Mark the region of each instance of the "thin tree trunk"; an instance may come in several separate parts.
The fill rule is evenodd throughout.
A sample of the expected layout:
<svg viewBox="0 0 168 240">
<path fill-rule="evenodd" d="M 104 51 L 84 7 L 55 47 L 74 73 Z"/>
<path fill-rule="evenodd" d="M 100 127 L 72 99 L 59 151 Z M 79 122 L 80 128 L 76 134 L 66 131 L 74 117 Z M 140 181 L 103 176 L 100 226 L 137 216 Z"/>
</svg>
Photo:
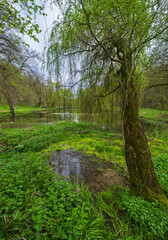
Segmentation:
<svg viewBox="0 0 168 240">
<path fill-rule="evenodd" d="M 42 104 L 42 90 L 40 85 L 40 87 L 39 100 L 37 106 L 38 107 L 40 107 Z"/>
<path fill-rule="evenodd" d="M 52 107 L 55 107 L 55 101 L 56 103 L 55 98 L 55 94 L 54 97 L 52 104 Z"/>
<path fill-rule="evenodd" d="M 10 108 L 11 118 L 14 119 L 15 118 L 15 114 L 14 110 L 13 103 L 12 99 L 9 94 L 2 92 L 6 98 L 7 101 Z"/>
<path fill-rule="evenodd" d="M 110 98 L 111 102 L 111 122 L 113 122 L 114 114 L 114 96 L 112 94 Z"/>
<path fill-rule="evenodd" d="M 65 98 L 64 96 L 63 108 L 64 114 L 65 112 Z"/>
<path fill-rule="evenodd" d="M 13 106 L 14 105 L 10 105 L 10 109 L 11 117 L 14 118 L 15 116 L 15 114 Z"/>
<path fill-rule="evenodd" d="M 124 95 L 123 100 L 123 127 L 124 139 L 125 147 L 124 145 L 125 157 L 129 173 L 132 193 L 138 196 L 144 196 L 147 200 L 151 201 L 157 199 L 164 204 L 168 205 L 168 201 L 161 188 L 159 182 L 155 173 L 151 155 L 148 145 L 147 139 L 143 131 L 141 123 L 138 114 L 138 98 L 136 88 L 132 83 L 127 89 Z"/>
<path fill-rule="evenodd" d="M 60 112 L 60 101 L 59 103 L 59 114 Z"/>
</svg>

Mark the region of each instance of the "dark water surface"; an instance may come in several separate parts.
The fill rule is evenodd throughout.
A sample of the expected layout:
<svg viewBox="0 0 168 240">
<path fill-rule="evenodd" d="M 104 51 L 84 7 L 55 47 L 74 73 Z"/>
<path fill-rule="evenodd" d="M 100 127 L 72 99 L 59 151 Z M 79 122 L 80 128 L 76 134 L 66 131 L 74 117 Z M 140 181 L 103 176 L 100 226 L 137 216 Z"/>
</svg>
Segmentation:
<svg viewBox="0 0 168 240">
<path fill-rule="evenodd" d="M 37 124 L 44 123 L 61 122 L 59 121 L 69 122 L 90 123 L 98 124 L 98 125 L 104 129 L 113 129 L 116 131 L 121 132 L 121 119 L 120 112 L 114 111 L 116 112 L 106 112 L 103 114 L 93 114 L 83 113 L 71 112 L 59 113 L 61 112 L 42 110 L 44 111 L 36 111 L 26 114 L 16 116 L 15 119 L 11 119 L 10 116 L 6 117 L 1 116 L 0 119 L 0 128 L 24 128 L 37 125 Z M 168 124 L 168 123 L 164 122 L 154 122 L 147 120 L 149 119 L 141 118 L 141 121 L 143 126 L 145 130 L 145 132 L 150 132 L 155 134 L 157 130 L 160 134 L 166 130 L 167 130 Z"/>
<path fill-rule="evenodd" d="M 90 178 L 92 176 L 97 174 L 98 172 L 98 170 L 96 169 L 100 168 L 100 164 L 96 163 L 95 161 L 91 161 L 91 158 L 95 159 L 94 158 L 93 156 L 91 157 L 86 156 L 80 152 L 74 151 L 71 149 L 65 149 L 67 150 L 57 151 L 53 152 L 53 154 L 50 158 L 50 162 L 53 169 L 56 173 L 62 175 L 71 179 L 72 181 L 74 176 L 75 178 L 79 178 L 77 179 L 82 180 Z M 108 166 L 105 167 L 108 168 Z M 101 167 L 103 170 L 102 166 Z"/>
<path fill-rule="evenodd" d="M 38 112 L 34 112 L 22 115 L 16 116 L 14 120 L 9 117 L 1 117 L 0 120 L 0 127 L 5 128 L 24 128 L 36 125 L 40 123 L 47 123 L 64 121 L 67 122 L 77 122 L 82 123 L 80 122 L 96 123 L 100 125 L 101 127 L 106 128 L 114 128 L 119 131 L 120 131 L 121 127 L 121 123 L 120 116 L 119 112 L 108 113 L 102 114 L 92 114 L 82 113 L 70 112 L 60 113 L 52 111 L 40 111 Z"/>
<path fill-rule="evenodd" d="M 113 169 L 114 167 L 113 163 L 105 161 L 101 162 L 100 161 L 96 162 L 95 163 L 96 157 L 94 156 L 87 156 L 80 152 L 75 151 L 71 149 L 65 149 L 67 150 L 57 151 L 53 152 L 53 153 L 49 160 L 53 170 L 54 171 L 58 174 L 63 176 L 67 179 L 73 181 L 76 179 L 81 182 L 82 181 L 87 184 L 88 184 L 90 189 L 94 191 L 100 191 L 105 190 L 108 186 L 115 185 L 125 186 L 128 184 L 127 179 L 124 175 L 122 176 L 121 176 Z"/>
</svg>

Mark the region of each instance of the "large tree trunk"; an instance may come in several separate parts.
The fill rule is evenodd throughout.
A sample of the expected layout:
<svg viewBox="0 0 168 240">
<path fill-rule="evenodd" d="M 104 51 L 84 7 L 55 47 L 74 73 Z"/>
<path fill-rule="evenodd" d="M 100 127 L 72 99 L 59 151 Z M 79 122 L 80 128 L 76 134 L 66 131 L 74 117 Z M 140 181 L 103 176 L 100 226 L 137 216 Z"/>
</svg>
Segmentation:
<svg viewBox="0 0 168 240">
<path fill-rule="evenodd" d="M 142 196 L 150 201 L 157 199 L 164 204 L 168 205 L 168 201 L 161 188 L 159 182 L 155 173 L 151 155 L 148 145 L 147 139 L 143 131 L 141 123 L 138 114 L 138 100 L 137 91 L 134 85 L 130 84 L 125 91 L 123 99 L 123 125 L 124 141 L 124 145 L 125 157 L 129 173 L 132 193 L 138 196 Z"/>
</svg>

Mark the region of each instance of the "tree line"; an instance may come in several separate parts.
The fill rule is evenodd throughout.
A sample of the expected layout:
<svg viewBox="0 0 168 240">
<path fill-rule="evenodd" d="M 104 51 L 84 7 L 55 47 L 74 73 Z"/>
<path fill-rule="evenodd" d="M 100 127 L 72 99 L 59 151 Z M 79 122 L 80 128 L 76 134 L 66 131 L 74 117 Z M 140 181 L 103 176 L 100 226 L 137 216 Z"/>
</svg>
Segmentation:
<svg viewBox="0 0 168 240">
<path fill-rule="evenodd" d="M 21 69 L 19 69 L 12 66 L 10 61 L 4 65 L 1 60 L 0 87 L 0 104 L 3 105 L 7 104 L 9 106 L 11 114 L 14 115 L 14 110 L 15 106 L 31 106 L 36 108 L 40 107 L 49 108 L 54 108 L 58 111 L 72 111 L 72 109 L 77 110 L 80 112 L 92 114 L 96 113 L 103 114 L 116 111 L 120 112 L 121 108 L 121 100 L 119 90 L 112 94 L 101 94 L 105 92 L 104 87 L 100 86 L 84 86 L 80 84 L 75 94 L 68 88 L 59 81 L 53 82 L 50 77 L 46 78 L 36 69 L 34 72 L 30 65 L 26 72 Z M 145 85 L 141 91 L 139 90 L 141 104 L 141 107 L 160 109 L 167 109 L 167 105 L 168 93 L 167 89 L 159 85 L 159 80 L 161 84 L 166 83 L 168 71 L 167 65 L 161 65 L 147 70 L 143 76 Z M 30 58 L 33 65 L 38 65 L 35 63 L 37 54 L 33 51 L 28 53 L 27 58 Z M 157 85 L 159 87 L 151 87 Z"/>
</svg>

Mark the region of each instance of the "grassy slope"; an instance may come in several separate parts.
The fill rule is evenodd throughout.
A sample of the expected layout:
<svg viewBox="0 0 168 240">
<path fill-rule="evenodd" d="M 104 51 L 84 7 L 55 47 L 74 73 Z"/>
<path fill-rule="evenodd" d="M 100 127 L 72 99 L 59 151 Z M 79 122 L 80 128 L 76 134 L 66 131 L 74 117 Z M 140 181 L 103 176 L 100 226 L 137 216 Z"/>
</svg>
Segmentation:
<svg viewBox="0 0 168 240">
<path fill-rule="evenodd" d="M 146 118 L 155 119 L 157 120 L 158 118 L 165 117 L 165 120 L 168 114 L 168 111 L 166 110 L 161 110 L 149 108 L 141 108 L 140 111 L 140 116 L 142 116 Z"/>
<path fill-rule="evenodd" d="M 14 106 L 15 114 L 16 115 L 20 115 L 28 113 L 35 111 L 45 110 L 43 109 L 45 108 L 37 108 L 29 106 L 16 106 L 15 108 Z M 9 106 L 5 105 L 1 106 L 0 107 L 0 116 L 6 116 L 10 115 L 10 111 Z"/>
<path fill-rule="evenodd" d="M 72 147 L 79 151 L 83 151 L 88 154 L 94 154 L 102 159 L 106 159 L 118 164 L 125 168 L 125 163 L 121 147 L 122 143 L 121 136 L 115 133 L 100 129 L 92 125 L 72 123 L 57 123 L 59 124 L 41 125 L 27 129 L 9 129 L 1 130 L 1 143 L 0 156 L 1 160 L 0 177 L 0 218 L 1 222 L 0 231 L 0 239 L 104 239 L 148 239 L 167 239 L 168 233 L 168 219 L 165 208 L 158 203 L 149 203 L 142 199 L 131 196 L 129 189 L 112 189 L 96 196 L 92 199 L 91 195 L 87 189 L 76 184 L 72 185 L 62 179 L 58 179 L 52 171 L 47 160 L 51 154 L 50 151 L 65 149 Z M 167 171 L 168 165 L 168 155 L 166 142 L 168 142 L 167 134 L 164 139 L 150 142 L 152 152 L 156 171 L 162 186 L 168 197 Z"/>
</svg>

